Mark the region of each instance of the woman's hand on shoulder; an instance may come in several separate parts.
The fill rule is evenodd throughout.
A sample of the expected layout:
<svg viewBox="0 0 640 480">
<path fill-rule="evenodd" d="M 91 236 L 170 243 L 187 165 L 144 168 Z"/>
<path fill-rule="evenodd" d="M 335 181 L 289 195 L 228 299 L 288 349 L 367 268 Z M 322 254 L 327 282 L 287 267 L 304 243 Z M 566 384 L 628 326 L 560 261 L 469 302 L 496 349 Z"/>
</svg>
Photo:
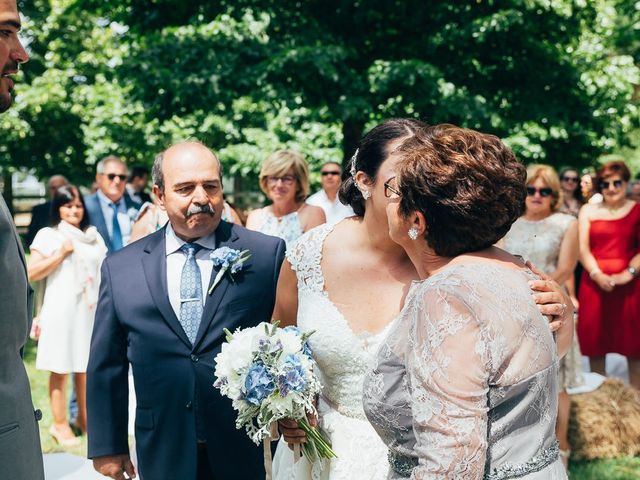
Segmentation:
<svg viewBox="0 0 640 480">
<path fill-rule="evenodd" d="M 326 217 L 323 209 L 319 207 L 306 204 L 303 204 L 298 213 L 300 218 L 301 223 L 303 227 L 303 231 L 306 232 L 319 225 L 326 223 Z"/>
</svg>

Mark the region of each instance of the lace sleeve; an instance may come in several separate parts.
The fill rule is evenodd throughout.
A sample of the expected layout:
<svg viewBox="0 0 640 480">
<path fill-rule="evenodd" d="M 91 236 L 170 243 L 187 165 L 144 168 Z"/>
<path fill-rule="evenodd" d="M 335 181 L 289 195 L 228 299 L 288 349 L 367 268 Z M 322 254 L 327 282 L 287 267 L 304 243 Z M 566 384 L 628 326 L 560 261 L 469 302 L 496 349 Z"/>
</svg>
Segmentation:
<svg viewBox="0 0 640 480">
<path fill-rule="evenodd" d="M 325 238 L 332 231 L 332 226 L 324 224 L 310 230 L 297 239 L 291 247 L 287 249 L 286 258 L 297 275 L 299 292 L 306 289 L 316 291 L 322 291 L 324 287 L 324 283 L 320 265 L 322 254 L 322 248 Z"/>
<path fill-rule="evenodd" d="M 425 291 L 415 313 L 407 356 L 407 372 L 410 384 L 413 427 L 416 438 L 415 452 L 419 455 L 419 465 L 413 469 L 411 479 L 441 479 L 450 478 L 483 479 L 487 444 L 488 390 L 491 362 L 486 336 L 476 314 L 451 285 L 444 288 L 433 287 Z"/>
</svg>

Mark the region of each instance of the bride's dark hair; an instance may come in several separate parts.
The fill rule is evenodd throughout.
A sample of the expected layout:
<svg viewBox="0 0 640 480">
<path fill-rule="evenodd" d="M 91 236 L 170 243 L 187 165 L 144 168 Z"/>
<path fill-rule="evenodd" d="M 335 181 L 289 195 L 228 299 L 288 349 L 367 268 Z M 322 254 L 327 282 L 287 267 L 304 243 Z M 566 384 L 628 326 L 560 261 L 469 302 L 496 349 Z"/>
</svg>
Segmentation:
<svg viewBox="0 0 640 480">
<path fill-rule="evenodd" d="M 365 202 L 360 191 L 356 186 L 351 171 L 363 171 L 374 183 L 380 166 L 390 153 L 387 148 L 389 143 L 399 139 L 412 137 L 418 131 L 428 126 L 424 123 L 415 119 L 390 119 L 383 122 L 372 129 L 360 140 L 356 153 L 345 167 L 342 178 L 342 182 L 339 192 L 339 199 L 343 204 L 351 206 L 357 216 L 363 216 L 365 211 Z M 355 161 L 355 169 L 353 166 Z"/>
</svg>

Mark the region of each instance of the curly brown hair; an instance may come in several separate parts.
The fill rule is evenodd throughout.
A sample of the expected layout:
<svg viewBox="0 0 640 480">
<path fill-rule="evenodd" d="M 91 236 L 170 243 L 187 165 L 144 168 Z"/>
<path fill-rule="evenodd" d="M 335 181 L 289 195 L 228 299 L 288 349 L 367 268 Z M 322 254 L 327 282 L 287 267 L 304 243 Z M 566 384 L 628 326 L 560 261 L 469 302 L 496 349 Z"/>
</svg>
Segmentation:
<svg viewBox="0 0 640 480">
<path fill-rule="evenodd" d="M 406 218 L 412 213 L 418 211 L 424 214 L 427 224 L 425 237 L 429 245 L 438 255 L 449 257 L 480 250 L 490 247 L 507 233 L 514 221 L 524 213 L 526 193 L 526 170 L 507 146 L 495 136 L 446 124 L 426 128 L 416 136 L 409 139 L 395 152 L 403 157 L 398 167 L 397 182 L 401 197 L 399 207 L 400 214 Z"/>
</svg>

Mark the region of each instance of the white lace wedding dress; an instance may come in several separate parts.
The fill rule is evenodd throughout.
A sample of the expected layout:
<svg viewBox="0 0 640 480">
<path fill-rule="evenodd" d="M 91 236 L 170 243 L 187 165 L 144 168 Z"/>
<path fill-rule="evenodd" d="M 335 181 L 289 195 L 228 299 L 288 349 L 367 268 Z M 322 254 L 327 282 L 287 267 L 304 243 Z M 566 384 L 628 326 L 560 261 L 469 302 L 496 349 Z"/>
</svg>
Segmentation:
<svg viewBox="0 0 640 480">
<path fill-rule="evenodd" d="M 353 332 L 344 317 L 329 298 L 324 288 L 324 277 L 321 269 L 322 249 L 325 238 L 331 233 L 333 225 L 322 225 L 304 234 L 286 255 L 298 278 L 298 327 L 303 331 L 315 331 L 309 341 L 318 366 L 323 389 L 318 406 L 320 426 L 328 437 L 337 456 L 329 461 L 317 462 L 312 465 L 303 457 L 295 463 L 293 453 L 281 438 L 273 462 L 273 479 L 278 480 L 382 480 L 387 478 L 389 469 L 387 457 L 387 448 L 365 417 L 362 399 L 364 377 L 373 364 L 378 348 L 393 322 L 382 331 L 375 334 Z"/>
</svg>

